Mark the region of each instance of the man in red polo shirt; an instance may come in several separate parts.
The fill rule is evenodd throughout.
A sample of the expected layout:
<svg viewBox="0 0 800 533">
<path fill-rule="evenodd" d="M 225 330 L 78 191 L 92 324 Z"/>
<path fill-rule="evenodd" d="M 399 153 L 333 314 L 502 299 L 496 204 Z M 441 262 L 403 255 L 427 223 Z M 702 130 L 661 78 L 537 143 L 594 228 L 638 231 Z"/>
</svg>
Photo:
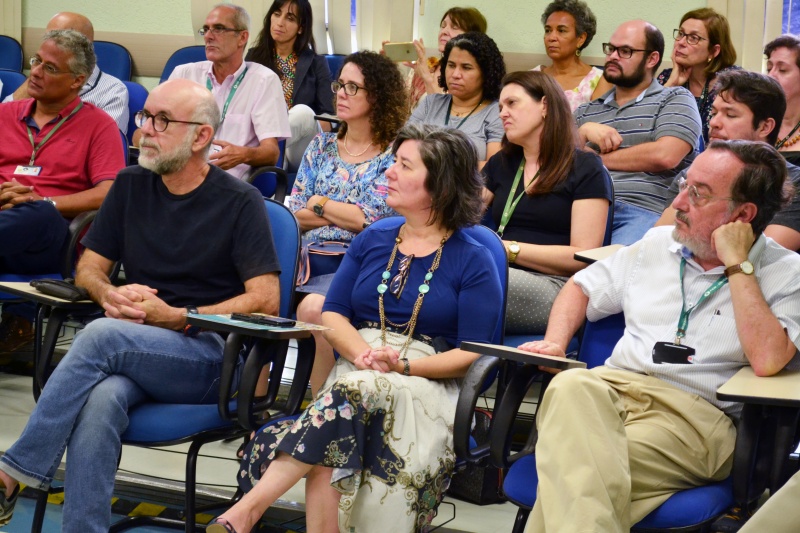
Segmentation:
<svg viewBox="0 0 800 533">
<path fill-rule="evenodd" d="M 0 105 L 0 241 L 0 272 L 34 274 L 57 271 L 63 245 L 68 234 L 68 219 L 82 212 L 99 208 L 117 173 L 125 164 L 121 137 L 116 124 L 108 114 L 91 104 L 82 102 L 78 95 L 96 62 L 92 45 L 84 35 L 72 30 L 57 30 L 46 33 L 38 51 L 31 61 L 31 73 L 28 90 L 31 98 Z M 5 307 L 0 324 L 0 353 L 12 351 L 32 340 L 31 327 L 24 307 L 18 307 L 14 315 Z"/>
</svg>

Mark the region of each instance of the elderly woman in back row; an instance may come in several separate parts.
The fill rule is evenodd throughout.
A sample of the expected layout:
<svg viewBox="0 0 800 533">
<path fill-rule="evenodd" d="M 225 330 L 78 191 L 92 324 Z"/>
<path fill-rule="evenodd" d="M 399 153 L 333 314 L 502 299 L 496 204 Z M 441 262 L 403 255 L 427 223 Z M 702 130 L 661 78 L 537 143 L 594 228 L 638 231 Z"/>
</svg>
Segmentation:
<svg viewBox="0 0 800 533">
<path fill-rule="evenodd" d="M 480 219 L 481 185 L 474 148 L 462 132 L 409 124 L 400 133 L 393 147 L 395 162 L 387 172 L 389 186 L 388 204 L 403 216 L 364 231 L 352 243 L 332 285 L 324 309 L 325 336 L 341 356 L 321 393 L 296 422 L 262 429 L 247 452 L 239 481 L 250 492 L 206 529 L 209 533 L 248 532 L 272 503 L 306 474 L 306 517 L 308 532 L 335 531 L 343 531 L 407 533 L 426 530 L 435 514 L 455 465 L 452 430 L 458 389 L 455 378 L 462 377 L 478 355 L 455 348 L 437 352 L 433 340 L 440 336 L 451 347 L 463 341 L 490 342 L 495 336 L 503 300 L 499 275 L 490 252 L 463 230 Z"/>
<path fill-rule="evenodd" d="M 468 32 L 452 38 L 445 47 L 439 84 L 448 94 L 430 94 L 423 98 L 408 122 L 438 125 L 461 130 L 471 139 L 476 148 L 480 167 L 499 150 L 503 132 L 502 122 L 499 117 L 497 101 L 500 91 L 500 84 L 505 74 L 505 66 L 502 55 L 493 40 L 484 33 Z"/>
</svg>

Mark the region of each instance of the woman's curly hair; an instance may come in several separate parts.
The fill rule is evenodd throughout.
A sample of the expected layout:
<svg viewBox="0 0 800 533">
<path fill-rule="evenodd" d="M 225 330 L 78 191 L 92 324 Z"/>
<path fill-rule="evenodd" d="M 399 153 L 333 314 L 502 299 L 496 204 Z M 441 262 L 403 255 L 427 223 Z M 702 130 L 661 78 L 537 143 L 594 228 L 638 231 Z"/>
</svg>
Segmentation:
<svg viewBox="0 0 800 533">
<path fill-rule="evenodd" d="M 407 97 L 404 80 L 396 64 L 384 56 L 374 52 L 363 50 L 348 55 L 344 60 L 342 68 L 349 63 L 356 65 L 360 70 L 364 78 L 364 83 L 367 93 L 367 99 L 370 105 L 369 122 L 372 132 L 372 140 L 380 146 L 381 151 L 385 150 L 392 142 L 400 129 L 405 123 L 408 117 L 408 110 Z M 338 138 L 343 138 L 347 130 L 347 124 L 343 121 L 338 133 Z M 337 77 L 341 75 L 340 71 Z"/>
<path fill-rule="evenodd" d="M 575 32 L 577 38 L 585 33 L 587 37 L 580 49 L 581 50 L 585 49 L 591 42 L 597 31 L 597 22 L 595 16 L 587 4 L 580 0 L 555 0 L 546 7 L 541 19 L 542 25 L 545 25 L 548 18 L 555 12 L 565 12 L 571 15 L 575 22 Z"/>
<path fill-rule="evenodd" d="M 477 32 L 466 32 L 451 39 L 446 45 L 441 62 L 442 67 L 439 82 L 440 87 L 447 90 L 446 75 L 446 68 L 452 48 L 456 47 L 469 53 L 474 57 L 480 69 L 483 80 L 482 97 L 487 100 L 493 101 L 498 99 L 501 91 L 501 83 L 506 73 L 503 57 L 495 42 L 485 34 Z"/>
</svg>

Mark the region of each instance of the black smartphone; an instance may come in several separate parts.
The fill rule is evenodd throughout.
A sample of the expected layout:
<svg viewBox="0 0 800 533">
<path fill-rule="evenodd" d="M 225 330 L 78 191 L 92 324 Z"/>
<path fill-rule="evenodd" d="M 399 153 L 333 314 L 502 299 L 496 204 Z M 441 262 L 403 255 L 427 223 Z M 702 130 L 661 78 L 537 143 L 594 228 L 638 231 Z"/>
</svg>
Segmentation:
<svg viewBox="0 0 800 533">
<path fill-rule="evenodd" d="M 246 313 L 231 313 L 231 319 L 241 321 L 278 327 L 293 327 L 297 323 L 293 320 L 279 317 L 266 316 Z"/>
</svg>

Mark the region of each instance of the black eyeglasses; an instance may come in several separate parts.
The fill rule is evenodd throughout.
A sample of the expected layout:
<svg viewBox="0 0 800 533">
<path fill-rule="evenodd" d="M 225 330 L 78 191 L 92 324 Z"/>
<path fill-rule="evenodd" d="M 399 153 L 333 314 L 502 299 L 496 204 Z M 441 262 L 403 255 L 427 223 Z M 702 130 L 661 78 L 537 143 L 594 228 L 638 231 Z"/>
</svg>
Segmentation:
<svg viewBox="0 0 800 533">
<path fill-rule="evenodd" d="M 679 29 L 674 29 L 673 34 L 674 41 L 678 41 L 685 37 L 688 44 L 692 45 L 696 45 L 702 40 L 709 40 L 699 35 L 692 33 L 693 34 L 688 34 Z"/>
<path fill-rule="evenodd" d="M 204 123 L 197 122 L 176 120 L 167 118 L 166 116 L 160 113 L 154 115 L 145 110 L 140 110 L 135 114 L 134 119 L 135 125 L 139 128 L 143 128 L 148 119 L 153 119 L 153 127 L 156 132 L 163 132 L 166 130 L 170 123 L 176 123 L 198 125 L 204 125 Z"/>
<path fill-rule="evenodd" d="M 399 299 L 407 281 L 411 263 L 414 258 L 413 254 L 404 257 L 400 260 L 397 274 L 391 279 L 389 287 L 389 292 Z"/>
<path fill-rule="evenodd" d="M 344 83 L 336 81 L 331 83 L 331 88 L 334 93 L 337 93 L 340 89 L 344 89 L 345 94 L 352 96 L 357 94 L 358 90 L 362 90 L 366 91 L 366 87 L 361 87 L 352 82 Z"/>
<path fill-rule="evenodd" d="M 201 36 L 204 36 L 208 33 L 215 36 L 218 36 L 226 32 L 241 32 L 246 30 L 232 28 L 220 27 L 210 27 L 204 26 L 203 28 L 199 29 L 197 33 Z"/>
<path fill-rule="evenodd" d="M 610 55 L 617 51 L 619 57 L 625 59 L 631 58 L 634 52 L 652 52 L 652 50 L 646 49 L 636 49 L 626 46 L 622 46 L 618 47 L 613 45 L 609 43 L 603 43 L 602 48 L 605 55 Z"/>
</svg>

